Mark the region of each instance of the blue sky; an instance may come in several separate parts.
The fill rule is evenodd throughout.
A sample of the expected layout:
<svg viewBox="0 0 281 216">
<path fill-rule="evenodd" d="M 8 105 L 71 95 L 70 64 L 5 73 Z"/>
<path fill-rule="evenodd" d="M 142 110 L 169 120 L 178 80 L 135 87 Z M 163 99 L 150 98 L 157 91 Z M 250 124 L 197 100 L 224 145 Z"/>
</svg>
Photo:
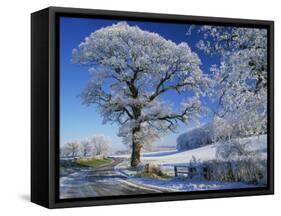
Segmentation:
<svg viewBox="0 0 281 216">
<path fill-rule="evenodd" d="M 97 19 L 79 18 L 61 17 L 60 20 L 60 145 L 71 140 L 78 140 L 92 136 L 96 134 L 103 134 L 111 138 L 113 150 L 124 149 L 121 138 L 117 137 L 118 125 L 112 124 L 102 124 L 102 118 L 93 105 L 89 107 L 83 105 L 79 95 L 85 87 L 90 79 L 87 67 L 71 63 L 71 57 L 72 49 L 77 47 L 91 33 L 105 26 L 109 26 L 120 21 L 125 21 L 127 20 L 109 20 Z M 158 33 L 163 37 L 176 43 L 187 42 L 191 49 L 197 53 L 202 62 L 201 68 L 204 73 L 208 73 L 211 65 L 219 63 L 218 58 L 207 56 L 196 48 L 196 44 L 199 39 L 197 34 L 186 35 L 189 28 L 189 24 L 177 24 L 150 22 L 127 21 L 128 25 L 136 25 L 145 30 Z M 178 133 L 165 136 L 159 142 L 159 144 L 172 145 L 176 143 L 176 139 L 179 134 L 187 130 L 188 126 L 182 125 L 178 128 Z M 184 95 L 179 97 L 176 93 L 170 93 L 165 96 L 164 100 L 177 104 L 183 99 Z M 208 122 L 212 115 L 209 114 L 202 119 L 202 123 Z M 203 99 L 203 103 L 207 106 L 211 106 L 207 99 Z"/>
</svg>

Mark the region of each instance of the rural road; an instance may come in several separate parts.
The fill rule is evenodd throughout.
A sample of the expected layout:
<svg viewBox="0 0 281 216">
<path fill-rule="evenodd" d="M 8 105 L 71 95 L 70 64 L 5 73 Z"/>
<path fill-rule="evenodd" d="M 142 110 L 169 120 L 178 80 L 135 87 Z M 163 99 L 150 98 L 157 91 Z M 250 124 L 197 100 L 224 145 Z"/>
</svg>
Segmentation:
<svg viewBox="0 0 281 216">
<path fill-rule="evenodd" d="M 121 175 L 117 173 L 114 169 L 116 165 L 122 162 L 122 158 L 114 158 L 112 163 L 108 165 L 98 168 L 84 167 L 72 173 L 66 177 L 60 177 L 60 198 L 72 198 L 95 197 L 101 196 L 128 195 L 154 193 L 165 192 L 160 189 L 148 187 L 144 185 L 138 185 L 127 180 L 127 177 Z"/>
</svg>

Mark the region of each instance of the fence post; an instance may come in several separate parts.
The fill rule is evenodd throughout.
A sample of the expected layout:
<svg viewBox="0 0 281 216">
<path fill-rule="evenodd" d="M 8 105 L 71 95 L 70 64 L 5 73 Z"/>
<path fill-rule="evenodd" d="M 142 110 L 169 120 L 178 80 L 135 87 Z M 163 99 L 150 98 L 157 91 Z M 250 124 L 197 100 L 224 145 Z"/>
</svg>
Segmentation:
<svg viewBox="0 0 281 216">
<path fill-rule="evenodd" d="M 206 181 L 208 178 L 208 172 L 207 167 L 204 166 L 203 169 L 203 177 Z"/>
<path fill-rule="evenodd" d="M 190 166 L 189 168 L 188 166 L 188 178 L 192 179 L 194 175 L 194 168 Z"/>
<path fill-rule="evenodd" d="M 178 175 L 177 172 L 177 168 L 178 167 L 174 166 L 175 177 L 179 176 Z"/>
</svg>

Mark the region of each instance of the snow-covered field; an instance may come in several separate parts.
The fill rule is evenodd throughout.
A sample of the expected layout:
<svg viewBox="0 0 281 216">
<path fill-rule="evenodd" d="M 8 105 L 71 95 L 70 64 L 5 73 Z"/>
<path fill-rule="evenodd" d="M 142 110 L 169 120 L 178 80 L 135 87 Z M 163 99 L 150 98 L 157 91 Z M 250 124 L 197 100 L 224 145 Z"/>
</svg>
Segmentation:
<svg viewBox="0 0 281 216">
<path fill-rule="evenodd" d="M 220 144 L 218 143 L 214 143 L 206 146 L 184 151 L 170 150 L 172 151 L 163 151 L 155 152 L 143 153 L 140 160 L 144 163 L 155 163 L 163 165 L 178 164 L 184 164 L 188 163 L 195 157 L 197 160 L 204 161 L 216 159 L 216 155 L 217 149 Z M 267 135 L 260 135 L 262 136 L 257 136 L 245 138 L 241 139 L 241 142 L 246 144 L 246 147 L 251 150 L 256 151 L 261 157 L 266 158 L 267 152 Z M 131 155 L 119 155 L 114 157 L 129 158 Z"/>
<path fill-rule="evenodd" d="M 168 174 L 172 175 L 173 173 L 174 165 L 184 165 L 190 163 L 194 158 L 202 162 L 217 159 L 216 153 L 220 143 L 216 143 L 209 145 L 190 150 L 182 151 L 173 150 L 169 151 L 162 151 L 156 152 L 142 153 L 141 160 L 143 164 L 149 163 L 156 164 L 160 165 L 163 170 Z M 257 136 L 240 139 L 241 143 L 245 144 L 247 149 L 254 151 L 262 158 L 266 159 L 267 155 L 267 135 L 260 135 L 262 136 Z M 129 166 L 128 160 L 120 164 L 116 168 L 121 172 L 125 172 L 129 175 L 135 174 L 125 168 Z M 131 156 L 129 155 L 119 155 L 114 157 L 119 157 L 127 159 Z"/>
</svg>

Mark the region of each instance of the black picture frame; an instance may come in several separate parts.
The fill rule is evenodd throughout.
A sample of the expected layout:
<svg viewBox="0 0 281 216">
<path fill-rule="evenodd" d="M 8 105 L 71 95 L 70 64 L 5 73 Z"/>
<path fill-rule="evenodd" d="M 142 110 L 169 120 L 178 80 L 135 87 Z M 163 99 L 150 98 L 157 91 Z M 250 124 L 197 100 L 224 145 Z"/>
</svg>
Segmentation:
<svg viewBox="0 0 281 216">
<path fill-rule="evenodd" d="M 51 7 L 32 13 L 31 18 L 31 201 L 48 208 L 56 208 L 86 206 L 120 204 L 153 202 L 179 200 L 185 200 L 242 196 L 274 194 L 274 83 L 274 21 L 268 21 L 208 17 L 164 14 L 132 12 L 99 10 L 53 7 Z M 168 193 L 113 197 L 83 198 L 65 199 L 61 200 L 58 195 L 59 185 L 59 74 L 59 42 L 58 38 L 59 32 L 59 25 L 58 18 L 61 16 L 112 19 L 118 19 L 148 21 L 180 23 L 227 25 L 245 27 L 260 27 L 268 29 L 268 130 L 268 183 L 266 188 L 256 188 L 219 190 L 213 191 L 179 192 Z"/>
</svg>

